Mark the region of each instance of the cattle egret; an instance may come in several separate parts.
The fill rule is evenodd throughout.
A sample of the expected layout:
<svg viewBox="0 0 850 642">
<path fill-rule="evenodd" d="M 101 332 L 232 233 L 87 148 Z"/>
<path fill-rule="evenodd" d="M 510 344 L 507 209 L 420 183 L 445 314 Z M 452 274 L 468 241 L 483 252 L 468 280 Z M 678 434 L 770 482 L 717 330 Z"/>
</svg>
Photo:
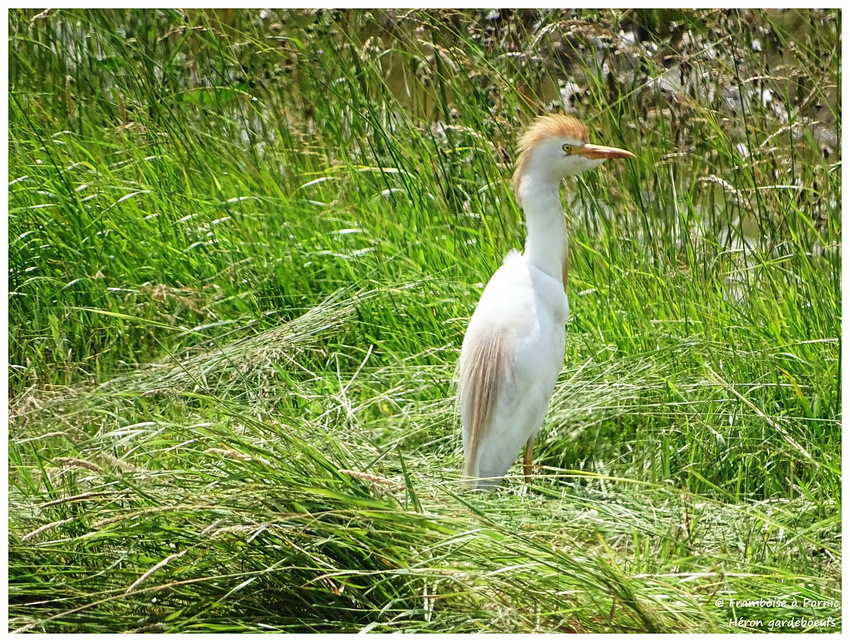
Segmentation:
<svg viewBox="0 0 850 642">
<path fill-rule="evenodd" d="M 587 128 L 570 115 L 547 115 L 538 118 L 520 138 L 512 187 L 526 219 L 527 237 L 524 254 L 512 250 L 487 284 L 467 329 L 460 356 L 459 399 L 463 433 L 464 475 L 472 489 L 491 490 L 499 485 L 524 444 L 523 472 L 527 483 L 530 477 L 534 438 L 542 425 L 564 358 L 568 302 L 565 290 L 567 279 L 567 232 L 559 191 L 560 180 L 599 166 L 607 159 L 635 158 L 634 154 L 622 149 L 588 144 Z"/>
</svg>

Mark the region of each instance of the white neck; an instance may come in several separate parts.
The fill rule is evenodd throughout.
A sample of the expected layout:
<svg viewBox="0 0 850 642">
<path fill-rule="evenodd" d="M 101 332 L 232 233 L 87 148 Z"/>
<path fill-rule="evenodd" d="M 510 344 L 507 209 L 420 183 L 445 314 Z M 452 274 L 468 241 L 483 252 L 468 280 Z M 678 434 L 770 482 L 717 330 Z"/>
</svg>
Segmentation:
<svg viewBox="0 0 850 642">
<path fill-rule="evenodd" d="M 567 230 L 559 193 L 560 180 L 528 173 L 519 178 L 516 191 L 517 199 L 524 212 L 528 231 L 524 256 L 528 262 L 563 284 L 563 272 L 567 254 Z"/>
</svg>

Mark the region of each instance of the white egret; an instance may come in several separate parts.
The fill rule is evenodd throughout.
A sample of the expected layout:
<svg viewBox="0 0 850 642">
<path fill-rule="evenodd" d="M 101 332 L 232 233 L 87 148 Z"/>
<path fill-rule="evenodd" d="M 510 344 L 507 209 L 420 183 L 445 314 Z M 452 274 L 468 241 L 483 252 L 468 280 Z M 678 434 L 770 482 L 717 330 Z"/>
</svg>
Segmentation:
<svg viewBox="0 0 850 642">
<path fill-rule="evenodd" d="M 537 118 L 520 139 L 512 187 L 526 218 L 527 236 L 524 254 L 512 250 L 487 284 L 467 329 L 460 357 L 459 401 L 463 430 L 464 474 L 472 488 L 492 489 L 498 486 L 525 443 L 523 470 L 527 482 L 530 476 L 534 439 L 542 424 L 564 361 L 565 327 L 568 316 L 568 302 L 565 290 L 567 279 L 567 232 L 559 191 L 561 180 L 601 165 L 607 159 L 635 158 L 626 150 L 589 144 L 586 127 L 569 115 L 548 115 Z"/>
</svg>

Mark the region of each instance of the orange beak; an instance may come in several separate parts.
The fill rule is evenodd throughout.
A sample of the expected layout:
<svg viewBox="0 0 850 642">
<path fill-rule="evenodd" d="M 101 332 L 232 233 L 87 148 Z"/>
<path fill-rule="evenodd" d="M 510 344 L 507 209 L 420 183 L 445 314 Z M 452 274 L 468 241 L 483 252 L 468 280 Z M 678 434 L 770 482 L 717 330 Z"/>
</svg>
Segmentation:
<svg viewBox="0 0 850 642">
<path fill-rule="evenodd" d="M 590 144 L 586 144 L 581 147 L 574 148 L 573 153 L 581 155 L 591 159 L 613 159 L 636 158 L 635 154 L 625 150 L 617 148 Z"/>
</svg>

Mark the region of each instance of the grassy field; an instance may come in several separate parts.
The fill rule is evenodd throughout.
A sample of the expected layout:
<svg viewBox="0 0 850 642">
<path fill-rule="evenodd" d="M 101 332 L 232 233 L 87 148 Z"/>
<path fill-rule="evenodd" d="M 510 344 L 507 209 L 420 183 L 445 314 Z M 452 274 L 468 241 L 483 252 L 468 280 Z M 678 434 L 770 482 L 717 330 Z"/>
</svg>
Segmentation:
<svg viewBox="0 0 850 642">
<path fill-rule="evenodd" d="M 9 630 L 40 632 L 390 632 L 654 632 L 838 631 L 841 627 L 840 234 L 840 11 L 526 11 L 522 12 L 14 10 L 9 13 L 9 389 Z M 521 247 L 525 228 L 509 187 L 516 138 L 536 114 L 569 109 L 589 124 L 592 142 L 627 148 L 638 156 L 567 183 L 564 198 L 571 238 L 567 361 L 537 447 L 536 476 L 527 487 L 515 467 L 502 490 L 486 496 L 462 492 L 454 377 L 463 332 L 484 285 L 509 249 Z"/>
</svg>

